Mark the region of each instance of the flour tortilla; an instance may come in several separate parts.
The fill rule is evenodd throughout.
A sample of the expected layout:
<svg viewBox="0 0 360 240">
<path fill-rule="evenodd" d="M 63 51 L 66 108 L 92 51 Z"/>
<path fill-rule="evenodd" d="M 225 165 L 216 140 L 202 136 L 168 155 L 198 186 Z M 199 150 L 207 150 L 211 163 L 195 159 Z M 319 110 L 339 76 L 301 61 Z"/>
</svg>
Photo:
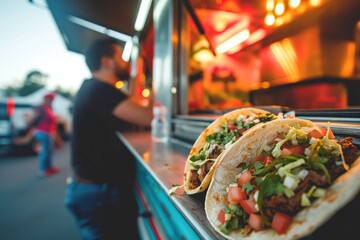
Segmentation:
<svg viewBox="0 0 360 240">
<path fill-rule="evenodd" d="M 240 115 L 245 115 L 245 116 L 253 114 L 260 115 L 264 115 L 271 112 L 255 108 L 243 108 L 241 109 L 234 110 L 225 114 L 221 116 L 208 126 L 201 134 L 195 142 L 188 156 L 184 172 L 184 183 L 185 183 L 184 187 L 186 194 L 193 194 L 204 191 L 208 186 L 211 180 L 213 172 L 216 167 L 218 161 L 221 157 L 226 151 L 222 152 L 217 158 L 210 170 L 205 177 L 201 184 L 196 188 L 192 190 L 189 186 L 189 180 L 187 174 L 191 169 L 190 165 L 191 161 L 190 158 L 195 154 L 199 154 L 199 151 L 203 148 L 206 143 L 206 137 L 209 135 L 214 133 L 215 129 L 220 129 L 223 124 L 227 121 L 236 119 Z M 257 125 L 253 126 L 256 127 Z"/>
<path fill-rule="evenodd" d="M 219 228 L 220 224 L 217 219 L 220 210 L 226 206 L 227 202 L 227 195 L 226 188 L 235 181 L 235 176 L 241 172 L 242 168 L 236 168 L 240 163 L 244 162 L 247 164 L 251 163 L 256 156 L 264 141 L 271 142 L 276 136 L 278 132 L 287 132 L 290 126 L 295 123 L 299 123 L 303 127 L 317 128 L 319 130 L 315 124 L 309 121 L 297 119 L 285 119 L 281 120 L 275 120 L 267 123 L 261 126 L 256 127 L 229 148 L 219 161 L 218 165 L 213 174 L 213 178 L 206 195 L 205 204 L 206 215 L 212 226 L 219 234 L 228 239 L 293 239 L 303 237 L 311 233 L 317 228 L 324 223 L 339 210 L 354 198 L 360 190 L 360 163 L 360 158 L 356 160 L 351 169 L 346 173 L 341 176 L 329 187 L 325 196 L 312 202 L 311 206 L 303 209 L 295 216 L 294 216 L 286 234 L 279 235 L 274 229 L 267 229 L 256 232 L 254 231 L 246 237 L 243 237 L 243 230 L 232 231 L 227 235 L 222 232 Z"/>
</svg>

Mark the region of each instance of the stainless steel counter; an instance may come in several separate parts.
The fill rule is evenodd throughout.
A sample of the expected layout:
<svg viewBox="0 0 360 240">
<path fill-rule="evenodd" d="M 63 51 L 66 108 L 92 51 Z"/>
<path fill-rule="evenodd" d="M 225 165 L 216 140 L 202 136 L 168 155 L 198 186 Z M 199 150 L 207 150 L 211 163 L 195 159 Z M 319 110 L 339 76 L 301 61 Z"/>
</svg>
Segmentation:
<svg viewBox="0 0 360 240">
<path fill-rule="evenodd" d="M 135 133 L 117 133 L 120 139 L 159 184 L 163 190 L 167 193 L 174 184 L 182 185 L 183 183 L 184 169 L 186 158 L 190 150 L 191 146 L 182 145 L 173 142 L 165 143 L 152 143 L 150 132 L 137 132 Z M 174 205 L 198 234 L 199 237 L 203 239 L 225 239 L 215 232 L 206 218 L 204 207 L 205 193 L 203 193 L 192 195 L 187 195 L 183 189 L 178 189 L 175 194 L 169 197 Z"/>
<path fill-rule="evenodd" d="M 150 132 L 137 132 L 135 133 L 118 133 L 119 138 L 123 142 L 149 173 L 157 182 L 166 194 L 173 184 L 183 185 L 183 174 L 186 158 L 192 146 L 179 142 L 172 142 L 173 140 L 168 143 L 152 143 Z M 170 196 L 169 199 L 190 225 L 201 239 L 225 239 L 215 232 L 212 228 L 206 217 L 204 208 L 205 192 L 193 195 L 187 195 L 183 189 L 178 189 L 173 196 Z M 303 239 L 337 239 L 332 236 L 349 236 L 358 235 L 357 222 L 353 219 L 357 219 L 360 214 L 360 192 L 354 200 L 341 210 L 334 215 L 327 223 L 323 225 L 311 235 Z"/>
</svg>

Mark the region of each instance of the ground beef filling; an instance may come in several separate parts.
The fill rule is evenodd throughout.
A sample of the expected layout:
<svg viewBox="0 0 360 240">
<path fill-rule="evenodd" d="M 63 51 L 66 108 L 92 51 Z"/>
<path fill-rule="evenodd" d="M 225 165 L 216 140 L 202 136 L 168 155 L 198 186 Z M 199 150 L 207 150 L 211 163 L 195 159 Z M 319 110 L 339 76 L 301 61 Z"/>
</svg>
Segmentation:
<svg viewBox="0 0 360 240">
<path fill-rule="evenodd" d="M 287 214 L 291 216 L 295 215 L 301 208 L 301 198 L 302 194 L 310 190 L 311 186 L 326 187 L 329 185 L 325 175 L 309 169 L 309 172 L 307 176 L 299 185 L 294 191 L 295 195 L 293 197 L 289 198 L 283 195 L 274 195 L 264 199 L 263 206 L 264 212 L 266 216 L 270 219 L 274 218 L 275 213 L 280 211 L 281 212 Z"/>
<path fill-rule="evenodd" d="M 194 189 L 198 187 L 204 179 L 207 174 L 210 170 L 212 166 L 214 163 L 214 161 L 210 160 L 206 162 L 201 166 L 200 175 L 197 170 L 191 170 L 190 172 L 189 187 L 190 189 Z M 208 158 L 211 159 L 216 159 L 221 153 L 221 151 L 218 146 L 215 146 L 214 150 L 211 152 Z"/>
<path fill-rule="evenodd" d="M 200 175 L 197 170 L 191 170 L 190 172 L 189 187 L 190 189 L 194 189 L 198 187 L 204 179 L 207 174 L 210 170 L 214 163 L 214 161 L 209 160 L 203 164 L 200 170 Z"/>
<path fill-rule="evenodd" d="M 355 139 L 352 137 L 347 137 L 347 138 L 340 140 L 339 143 L 341 145 L 343 153 L 345 160 L 346 163 L 351 166 L 355 161 L 357 157 L 358 148 L 351 142 Z M 331 179 L 333 181 L 341 175 L 346 171 L 343 165 L 336 165 L 332 159 L 331 159 L 326 163 L 326 167 L 328 168 Z"/>
<path fill-rule="evenodd" d="M 304 179 L 294 191 L 295 195 L 291 198 L 281 195 L 275 195 L 265 198 L 263 202 L 263 207 L 265 216 L 269 219 L 273 219 L 276 212 L 282 212 L 291 216 L 295 215 L 299 211 L 301 210 L 301 198 L 302 194 L 309 191 L 312 186 L 324 188 L 329 186 L 326 176 L 323 172 L 317 172 L 313 170 L 309 170 L 307 177 Z M 346 163 L 350 165 L 356 160 L 357 155 L 357 148 L 351 142 L 355 139 L 351 137 L 347 137 L 339 142 L 342 148 Z M 327 163 L 331 180 L 334 181 L 338 177 L 345 172 L 343 165 L 337 166 L 331 158 Z"/>
</svg>

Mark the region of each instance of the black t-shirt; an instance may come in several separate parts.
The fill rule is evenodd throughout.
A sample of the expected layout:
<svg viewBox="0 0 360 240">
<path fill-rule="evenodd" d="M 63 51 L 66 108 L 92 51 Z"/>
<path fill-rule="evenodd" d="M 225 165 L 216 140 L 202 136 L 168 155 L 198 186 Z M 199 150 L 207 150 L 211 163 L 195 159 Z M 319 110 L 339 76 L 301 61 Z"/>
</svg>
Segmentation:
<svg viewBox="0 0 360 240">
<path fill-rule="evenodd" d="M 116 105 L 128 98 L 125 94 L 108 84 L 94 79 L 84 81 L 75 98 L 73 121 L 72 152 L 72 168 L 75 174 L 83 178 L 99 183 L 105 182 L 114 185 L 128 186 L 131 187 L 134 179 L 135 167 L 135 161 L 133 157 L 116 135 L 116 131 L 127 126 L 125 122 L 118 119 L 111 113 Z"/>
</svg>

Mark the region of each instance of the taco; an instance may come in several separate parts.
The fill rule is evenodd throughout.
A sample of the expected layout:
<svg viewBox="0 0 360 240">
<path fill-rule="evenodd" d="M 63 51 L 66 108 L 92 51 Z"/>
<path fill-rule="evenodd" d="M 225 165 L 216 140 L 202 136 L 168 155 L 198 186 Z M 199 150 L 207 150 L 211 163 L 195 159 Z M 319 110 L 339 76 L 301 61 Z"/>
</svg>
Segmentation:
<svg viewBox="0 0 360 240">
<path fill-rule="evenodd" d="M 202 133 L 195 142 L 188 156 L 184 172 L 184 189 L 187 194 L 192 194 L 204 191 L 210 183 L 213 171 L 215 169 L 217 162 L 221 155 L 229 146 L 235 142 L 250 129 L 256 125 L 274 120 L 276 119 L 276 115 L 264 110 L 253 108 L 242 108 L 224 114 L 208 126 Z"/>
<path fill-rule="evenodd" d="M 226 238 L 231 239 L 291 239 L 305 236 L 313 231 L 333 215 L 342 207 L 356 196 L 360 188 L 360 167 L 357 148 L 352 143 L 353 138 L 349 137 L 339 141 L 335 140 L 329 126 L 327 131 L 306 120 L 294 119 L 285 119 L 283 120 L 276 120 L 254 128 L 229 148 L 219 161 L 205 199 L 205 209 L 207 217 L 214 229 Z"/>
</svg>

